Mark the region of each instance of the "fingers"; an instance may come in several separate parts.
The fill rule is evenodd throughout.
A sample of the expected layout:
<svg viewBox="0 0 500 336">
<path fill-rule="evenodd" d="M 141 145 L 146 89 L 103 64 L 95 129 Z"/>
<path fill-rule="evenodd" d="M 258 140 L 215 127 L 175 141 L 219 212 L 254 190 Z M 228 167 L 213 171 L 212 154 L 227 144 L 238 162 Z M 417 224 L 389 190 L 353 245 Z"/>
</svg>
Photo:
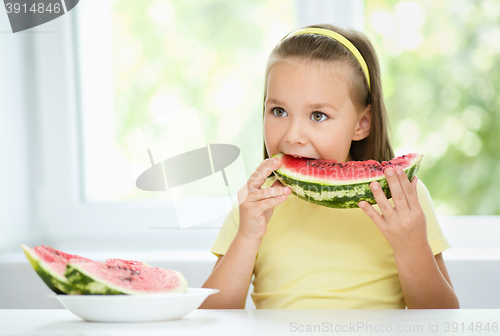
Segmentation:
<svg viewBox="0 0 500 336">
<path fill-rule="evenodd" d="M 418 199 L 418 190 L 417 185 L 419 180 L 418 177 L 415 176 L 412 181 L 411 183 L 415 190 L 415 192 L 417 196 Z"/>
<path fill-rule="evenodd" d="M 400 186 L 404 194 L 406 201 L 407 206 L 411 209 L 417 207 L 415 206 L 420 206 L 419 203 L 417 194 L 416 189 L 418 179 L 415 177 L 411 183 L 410 182 L 407 176 L 402 169 L 396 169 L 396 175 L 400 183 Z"/>
<path fill-rule="evenodd" d="M 282 196 L 286 196 L 290 194 L 291 192 L 291 188 L 289 187 L 271 187 L 273 188 L 260 189 L 256 190 L 249 195 L 249 201 L 252 202 L 256 202 L 267 199 L 276 198 Z"/>
<path fill-rule="evenodd" d="M 375 210 L 375 209 L 372 205 L 365 201 L 362 201 L 358 203 L 358 205 L 372 220 L 378 227 L 381 227 L 384 223 L 384 221 L 382 217 L 379 212 Z"/>
<path fill-rule="evenodd" d="M 407 176 L 402 169 L 396 169 L 390 168 L 385 171 L 385 176 L 391 191 L 393 201 L 395 208 L 390 203 L 384 193 L 379 183 L 375 181 L 369 184 L 376 201 L 380 208 L 383 216 L 390 217 L 394 215 L 395 211 L 402 213 L 408 210 L 419 206 L 418 196 L 416 191 L 418 179 L 415 177 L 412 182 L 409 181 Z M 358 204 L 375 222 L 375 219 L 382 220 L 382 216 L 369 204 L 366 202 L 361 202 Z"/>
<path fill-rule="evenodd" d="M 291 193 L 291 188 L 287 187 L 272 187 L 274 188 L 260 189 L 256 190 L 249 194 L 248 200 L 252 207 L 256 210 L 262 212 L 279 204 L 286 200 L 288 195 Z"/>
<path fill-rule="evenodd" d="M 409 182 L 407 178 L 401 168 L 396 170 L 392 168 L 387 168 L 384 173 L 390 189 L 392 196 L 393 201 L 395 206 L 398 211 L 404 211 L 409 208 L 407 200 L 405 193 L 401 184 L 402 181 L 401 176 L 406 179 L 409 186 Z"/>
<path fill-rule="evenodd" d="M 375 181 L 371 183 L 370 182 L 370 187 L 377 203 L 382 212 L 385 216 L 390 216 L 393 212 L 394 211 L 392 206 L 385 195 L 379 183 Z"/>
<path fill-rule="evenodd" d="M 272 172 L 280 167 L 281 161 L 275 158 L 269 159 L 263 161 L 256 170 L 250 177 L 247 184 L 248 186 L 248 192 L 249 194 L 256 190 L 261 188 L 264 183 L 266 179 Z"/>
</svg>

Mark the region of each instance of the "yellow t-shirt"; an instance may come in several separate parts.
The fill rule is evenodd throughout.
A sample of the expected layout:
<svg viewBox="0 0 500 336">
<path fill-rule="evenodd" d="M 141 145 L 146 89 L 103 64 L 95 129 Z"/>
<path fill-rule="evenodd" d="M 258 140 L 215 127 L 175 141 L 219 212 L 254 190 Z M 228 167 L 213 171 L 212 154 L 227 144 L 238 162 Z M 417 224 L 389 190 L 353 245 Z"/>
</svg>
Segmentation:
<svg viewBox="0 0 500 336">
<path fill-rule="evenodd" d="M 361 209 L 332 209 L 307 202 L 290 194 L 287 200 L 275 208 L 258 251 L 254 271 L 252 298 L 257 309 L 362 309 L 405 308 L 406 306 L 396 267 L 392 249 L 379 229 Z M 424 184 L 418 181 L 417 190 L 420 203 L 426 215 L 428 241 L 435 255 L 451 247 L 440 228 L 430 195 Z M 229 247 L 237 231 L 239 223 L 239 212 L 237 206 L 226 218 L 211 251 L 216 255 L 224 255 Z M 268 178 L 262 188 L 267 188 L 274 182 L 275 178 Z"/>
</svg>

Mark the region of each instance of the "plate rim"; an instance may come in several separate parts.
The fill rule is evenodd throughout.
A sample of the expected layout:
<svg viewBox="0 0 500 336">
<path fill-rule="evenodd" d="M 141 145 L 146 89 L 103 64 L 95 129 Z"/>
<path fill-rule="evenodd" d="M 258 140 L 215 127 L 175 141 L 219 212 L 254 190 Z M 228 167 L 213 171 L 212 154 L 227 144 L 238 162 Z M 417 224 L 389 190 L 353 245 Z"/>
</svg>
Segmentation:
<svg viewBox="0 0 500 336">
<path fill-rule="evenodd" d="M 63 298 L 76 298 L 85 300 L 89 300 L 89 298 L 110 299 L 111 298 L 118 300 L 128 299 L 135 298 L 133 299 L 144 298 L 171 298 L 175 297 L 196 296 L 200 294 L 205 294 L 212 295 L 221 291 L 215 288 L 187 288 L 187 290 L 185 293 L 161 293 L 141 294 L 119 295 L 106 295 L 92 294 L 88 295 L 80 294 L 67 294 L 47 293 L 47 297 L 56 299 Z M 190 292 L 187 291 L 191 290 Z"/>
</svg>

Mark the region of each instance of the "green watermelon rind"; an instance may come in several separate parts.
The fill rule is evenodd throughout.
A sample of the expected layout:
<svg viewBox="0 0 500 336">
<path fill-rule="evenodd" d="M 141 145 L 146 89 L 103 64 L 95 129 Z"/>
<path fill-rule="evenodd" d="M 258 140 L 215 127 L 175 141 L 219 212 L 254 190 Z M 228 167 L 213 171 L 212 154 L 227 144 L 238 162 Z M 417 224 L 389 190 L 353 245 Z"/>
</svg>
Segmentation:
<svg viewBox="0 0 500 336">
<path fill-rule="evenodd" d="M 378 181 L 384 194 L 388 199 L 392 197 L 388 183 L 384 176 L 376 178 L 360 183 L 353 183 L 339 184 L 339 181 L 335 181 L 334 184 L 329 185 L 325 183 L 318 183 L 301 180 L 288 176 L 278 169 L 274 173 L 283 185 L 288 186 L 292 189 L 292 194 L 303 200 L 315 204 L 332 208 L 339 208 L 348 209 L 359 208 L 358 203 L 361 201 L 366 201 L 372 205 L 377 203 L 375 198 L 369 186 L 371 182 Z M 404 171 L 410 181 L 415 177 L 421 162 L 422 156 L 420 155 L 409 168 L 408 166 Z"/>
<path fill-rule="evenodd" d="M 80 291 L 85 295 L 127 295 L 132 293 L 127 293 L 121 289 L 119 289 L 110 284 L 106 284 L 103 282 L 96 279 L 87 272 L 77 264 L 71 264 L 71 263 L 67 265 L 65 273 L 66 277 L 73 287 L 74 287 Z"/>
<path fill-rule="evenodd" d="M 44 282 L 51 290 L 57 294 L 81 294 L 81 292 L 75 289 L 70 283 L 67 278 L 63 277 L 56 273 L 52 271 L 44 261 L 34 254 L 34 250 L 25 245 L 21 245 L 22 248 L 29 262 L 33 268 L 40 277 Z"/>
</svg>

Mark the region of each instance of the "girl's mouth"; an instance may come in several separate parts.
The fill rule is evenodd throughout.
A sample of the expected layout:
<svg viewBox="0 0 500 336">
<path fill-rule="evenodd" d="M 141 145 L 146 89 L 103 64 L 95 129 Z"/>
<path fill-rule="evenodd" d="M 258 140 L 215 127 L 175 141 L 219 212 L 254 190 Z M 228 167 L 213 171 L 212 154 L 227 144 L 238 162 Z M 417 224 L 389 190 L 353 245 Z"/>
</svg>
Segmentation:
<svg viewBox="0 0 500 336">
<path fill-rule="evenodd" d="M 304 159 L 315 160 L 315 158 L 302 156 L 300 155 L 291 154 L 283 153 L 290 156 L 291 156 L 295 158 Z"/>
</svg>

